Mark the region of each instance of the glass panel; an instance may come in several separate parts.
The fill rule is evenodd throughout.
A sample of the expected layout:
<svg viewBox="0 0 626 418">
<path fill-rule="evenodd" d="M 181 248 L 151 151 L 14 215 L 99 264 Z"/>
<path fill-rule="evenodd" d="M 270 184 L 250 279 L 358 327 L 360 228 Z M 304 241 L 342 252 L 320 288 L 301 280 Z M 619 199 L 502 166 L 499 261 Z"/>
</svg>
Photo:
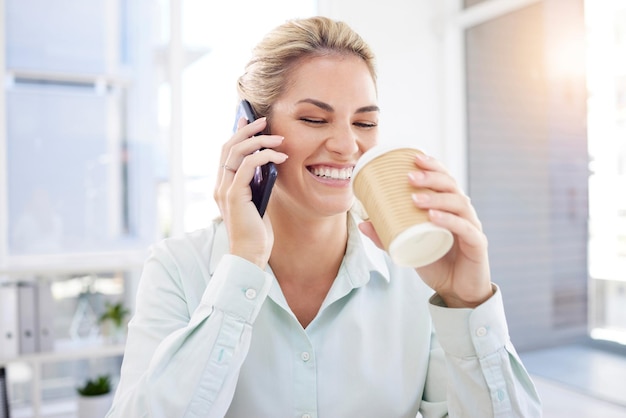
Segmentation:
<svg viewBox="0 0 626 418">
<path fill-rule="evenodd" d="M 591 306 L 591 310 L 590 321 L 593 327 L 591 333 L 594 338 L 616 341 L 622 344 L 626 344 L 626 310 L 626 281 L 620 280 L 607 280 L 593 279 L 591 288 L 593 299 Z"/>
<path fill-rule="evenodd" d="M 105 25 L 108 6 L 106 0 L 94 0 L 84 1 L 62 0 L 51 1 L 43 0 L 5 0 L 6 13 L 7 67 L 24 70 L 101 73 L 106 70 L 107 44 Z"/>
<path fill-rule="evenodd" d="M 81 86 L 76 87 L 19 84 L 7 92 L 8 134 L 9 254 L 32 254 L 106 250 L 125 246 L 123 242 L 129 232 L 127 150 L 121 140 L 119 124 L 121 102 L 119 94 L 111 90 L 99 95 L 92 88 Z"/>
<path fill-rule="evenodd" d="M 589 269 L 594 297 L 590 304 L 591 311 L 590 320 L 591 333 L 595 337 L 620 341 L 626 345 L 626 306 L 624 294 L 626 282 L 626 195 L 621 191 L 626 190 L 626 5 L 622 2 L 598 2 L 587 0 L 585 5 L 588 31 L 588 88 L 589 92 L 588 117 L 590 168 L 589 192 L 590 197 L 589 248 Z"/>
<path fill-rule="evenodd" d="M 574 122 L 584 120 L 586 97 L 584 78 L 579 74 L 555 71 L 563 62 L 576 69 L 584 65 L 583 57 L 575 54 L 563 61 L 554 59 L 569 47 L 572 40 L 578 40 L 584 29 L 581 4 L 574 2 L 541 2 L 472 27 L 466 31 L 467 131 L 469 192 L 489 240 L 492 277 L 498 277 L 498 284 L 507 296 L 507 314 L 511 336 L 522 350 L 558 343 L 562 335 L 587 335 L 587 180 L 588 176 L 586 130 L 584 124 Z"/>
<path fill-rule="evenodd" d="M 7 232 L 8 256 L 19 256 L 129 250 L 143 249 L 158 238 L 156 230 L 156 188 L 153 153 L 156 131 L 156 86 L 152 32 L 151 4 L 143 3 L 97 0 L 86 2 L 63 0 L 52 3 L 41 0 L 7 0 L 5 4 L 7 16 L 7 63 L 13 74 L 5 88 L 7 113 L 7 181 L 8 196 L 6 207 L 9 227 Z M 95 73 L 102 78 L 90 77 L 88 73 Z"/>
</svg>

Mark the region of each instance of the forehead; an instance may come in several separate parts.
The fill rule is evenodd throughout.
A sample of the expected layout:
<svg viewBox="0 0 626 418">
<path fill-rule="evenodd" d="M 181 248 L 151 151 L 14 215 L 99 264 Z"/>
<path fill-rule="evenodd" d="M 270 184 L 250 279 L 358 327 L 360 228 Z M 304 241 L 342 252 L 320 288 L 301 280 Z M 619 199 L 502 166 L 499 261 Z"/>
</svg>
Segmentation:
<svg viewBox="0 0 626 418">
<path fill-rule="evenodd" d="M 294 95 L 313 95 L 321 99 L 325 97 L 329 99 L 348 95 L 351 100 L 358 98 L 372 103 L 376 102 L 376 85 L 369 68 L 363 59 L 354 55 L 347 55 L 331 54 L 333 55 L 316 56 L 303 59 L 294 66 L 287 79 L 287 88 L 283 95 L 287 96 Z"/>
</svg>

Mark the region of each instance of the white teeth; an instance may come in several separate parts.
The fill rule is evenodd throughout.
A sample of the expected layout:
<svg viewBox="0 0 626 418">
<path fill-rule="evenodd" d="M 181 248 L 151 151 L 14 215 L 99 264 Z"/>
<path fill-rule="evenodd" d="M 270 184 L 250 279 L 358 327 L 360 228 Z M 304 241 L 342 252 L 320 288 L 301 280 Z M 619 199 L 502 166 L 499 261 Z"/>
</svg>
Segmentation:
<svg viewBox="0 0 626 418">
<path fill-rule="evenodd" d="M 319 177 L 321 177 L 339 180 L 347 180 L 351 178 L 352 173 L 353 169 L 352 167 L 339 169 L 339 168 L 324 167 L 316 166 L 311 169 L 312 173 Z"/>
</svg>

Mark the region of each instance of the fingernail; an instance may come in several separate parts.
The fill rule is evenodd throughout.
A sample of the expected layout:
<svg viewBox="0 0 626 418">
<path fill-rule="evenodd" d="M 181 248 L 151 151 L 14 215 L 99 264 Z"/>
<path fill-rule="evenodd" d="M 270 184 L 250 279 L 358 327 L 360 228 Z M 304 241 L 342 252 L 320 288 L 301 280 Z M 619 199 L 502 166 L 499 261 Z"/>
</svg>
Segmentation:
<svg viewBox="0 0 626 418">
<path fill-rule="evenodd" d="M 417 153 L 416 156 L 419 160 L 426 161 L 430 160 L 430 157 L 427 155 L 423 153 Z"/>
<path fill-rule="evenodd" d="M 412 180 L 414 182 L 418 182 L 424 179 L 425 178 L 425 174 L 423 172 L 419 171 L 415 172 L 410 172 L 408 175 L 411 181 Z"/>
<path fill-rule="evenodd" d="M 426 203 L 430 200 L 430 196 L 426 194 L 420 193 L 415 193 L 417 194 L 412 194 L 412 198 L 414 202 L 418 204 L 422 204 Z"/>
<path fill-rule="evenodd" d="M 444 215 L 443 212 L 437 210 L 431 209 L 429 211 L 429 215 L 431 219 L 439 219 L 443 218 Z"/>
</svg>

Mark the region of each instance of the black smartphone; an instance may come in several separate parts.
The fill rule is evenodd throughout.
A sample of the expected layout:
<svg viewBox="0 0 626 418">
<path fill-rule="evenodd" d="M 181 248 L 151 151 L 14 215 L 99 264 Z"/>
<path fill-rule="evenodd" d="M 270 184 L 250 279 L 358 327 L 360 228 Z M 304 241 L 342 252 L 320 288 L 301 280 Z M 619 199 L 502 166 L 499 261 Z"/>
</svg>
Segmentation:
<svg viewBox="0 0 626 418">
<path fill-rule="evenodd" d="M 252 200 L 256 207 L 261 217 L 263 217 L 268 204 L 271 192 L 277 177 L 277 170 L 275 164 L 271 162 L 264 165 L 256 167 L 254 176 L 250 183 L 252 195 Z M 244 115 L 248 121 L 250 123 L 257 119 L 257 118 L 250 104 L 247 100 L 242 100 L 240 106 L 240 114 Z"/>
</svg>

